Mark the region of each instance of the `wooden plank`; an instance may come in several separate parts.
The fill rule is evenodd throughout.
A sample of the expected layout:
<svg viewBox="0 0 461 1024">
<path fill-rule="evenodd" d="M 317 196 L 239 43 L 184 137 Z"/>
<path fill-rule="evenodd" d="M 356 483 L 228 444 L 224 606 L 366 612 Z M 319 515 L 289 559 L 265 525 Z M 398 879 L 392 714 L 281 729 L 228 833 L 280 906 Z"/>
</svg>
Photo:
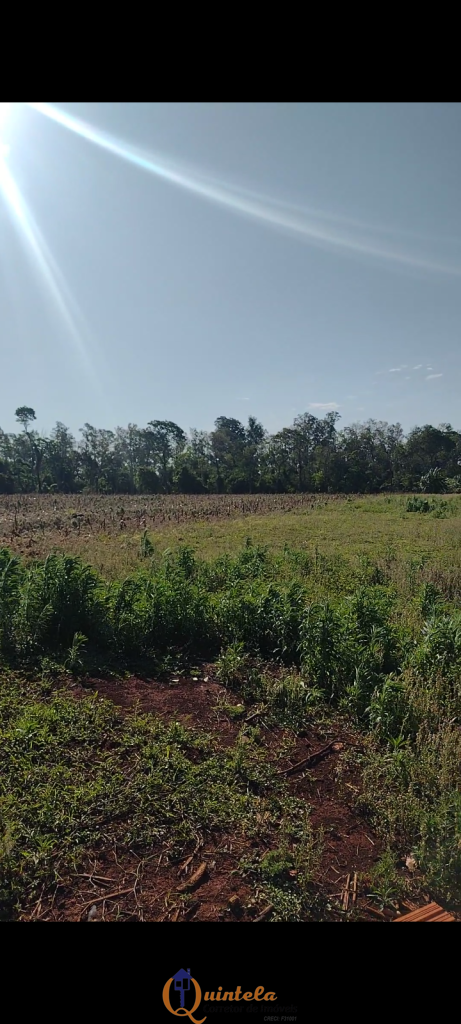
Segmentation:
<svg viewBox="0 0 461 1024">
<path fill-rule="evenodd" d="M 402 923 L 421 922 L 426 923 L 433 922 L 454 922 L 455 918 L 433 901 L 432 903 L 417 909 L 407 914 L 398 917 L 394 919 L 393 923 Z"/>
<path fill-rule="evenodd" d="M 431 917 L 434 912 L 440 912 L 441 908 L 436 904 L 432 903 L 422 907 L 420 907 L 396 919 L 399 921 L 417 921 L 421 919 Z"/>
</svg>

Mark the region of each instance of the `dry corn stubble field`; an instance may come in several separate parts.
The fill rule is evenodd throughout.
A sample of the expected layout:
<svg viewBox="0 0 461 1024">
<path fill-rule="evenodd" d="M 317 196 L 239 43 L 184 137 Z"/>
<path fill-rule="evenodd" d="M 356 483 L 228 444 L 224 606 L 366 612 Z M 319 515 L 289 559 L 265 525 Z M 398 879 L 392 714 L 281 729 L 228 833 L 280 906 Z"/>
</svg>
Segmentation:
<svg viewBox="0 0 461 1024">
<path fill-rule="evenodd" d="M 281 551 L 285 546 L 355 559 L 360 554 L 397 563 L 422 557 L 438 576 L 442 572 L 457 579 L 461 570 L 461 497 L 432 498 L 436 510 L 427 516 L 406 511 L 410 497 L 405 495 L 378 496 L 342 495 L 209 495 L 203 496 L 161 495 L 157 496 L 45 495 L 0 495 L 0 544 L 23 556 L 44 558 L 53 550 L 79 556 L 112 579 L 139 566 L 141 557 L 141 540 L 146 531 L 157 553 L 183 544 L 193 547 L 199 557 L 211 558 L 238 551 L 249 536 L 255 544 L 268 545 L 271 550 Z"/>
</svg>

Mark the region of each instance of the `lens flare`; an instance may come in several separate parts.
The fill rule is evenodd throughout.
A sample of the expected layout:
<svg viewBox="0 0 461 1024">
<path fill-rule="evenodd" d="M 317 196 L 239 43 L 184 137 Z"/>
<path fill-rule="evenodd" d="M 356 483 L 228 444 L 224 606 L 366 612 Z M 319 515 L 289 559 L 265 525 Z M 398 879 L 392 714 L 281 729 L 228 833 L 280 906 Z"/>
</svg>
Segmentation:
<svg viewBox="0 0 461 1024">
<path fill-rule="evenodd" d="M 59 315 L 73 344 L 74 349 L 93 387 L 101 394 L 100 382 L 96 378 L 92 363 L 82 340 L 82 334 L 87 332 L 82 325 L 81 329 L 76 325 L 82 318 L 72 298 L 63 276 L 56 264 L 43 237 L 16 184 L 11 173 L 4 160 L 0 160 L 0 190 L 6 201 L 6 207 L 12 216 L 24 242 L 27 255 L 32 258 L 33 266 L 54 309 Z"/>
<path fill-rule="evenodd" d="M 311 244 L 349 255 L 374 258 L 410 270 L 436 272 L 454 276 L 461 276 L 461 266 L 439 262 L 393 248 L 372 236 L 373 228 L 362 225 L 354 230 L 352 222 L 326 214 L 315 214 L 311 211 L 301 211 L 258 195 L 209 178 L 166 160 L 162 157 L 126 143 L 49 104 L 41 103 L 28 103 L 29 107 L 97 146 L 140 169 L 209 201 L 275 229 L 289 233 Z"/>
</svg>

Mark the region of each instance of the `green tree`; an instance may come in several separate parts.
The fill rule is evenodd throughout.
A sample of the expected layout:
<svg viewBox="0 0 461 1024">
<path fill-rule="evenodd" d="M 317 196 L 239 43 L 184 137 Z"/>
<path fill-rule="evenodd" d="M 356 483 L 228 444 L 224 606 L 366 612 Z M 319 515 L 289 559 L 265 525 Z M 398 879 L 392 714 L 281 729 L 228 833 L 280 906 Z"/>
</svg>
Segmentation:
<svg viewBox="0 0 461 1024">
<path fill-rule="evenodd" d="M 56 487 L 59 492 L 70 493 L 78 489 L 78 479 L 79 459 L 74 438 L 69 429 L 62 423 L 58 421 L 53 429 L 48 443 L 46 455 L 46 468 L 51 485 Z"/>
<path fill-rule="evenodd" d="M 174 421 L 161 421 L 156 420 L 148 422 L 144 435 L 150 458 L 156 471 L 160 478 L 164 492 L 171 490 L 172 478 L 172 465 L 176 457 L 183 451 L 187 440 L 185 432 Z"/>
<path fill-rule="evenodd" d="M 33 408 L 25 406 L 17 407 L 15 414 L 16 419 L 23 427 L 27 434 L 29 424 L 36 420 L 36 414 Z"/>
<path fill-rule="evenodd" d="M 148 466 L 142 466 L 138 468 L 136 479 L 137 489 L 140 493 L 153 494 L 159 493 L 161 488 L 158 476 L 153 468 Z"/>
<path fill-rule="evenodd" d="M 87 423 L 82 427 L 81 459 L 84 483 L 90 489 L 104 493 L 123 491 L 123 463 L 115 446 L 115 435 L 113 431 L 102 429 L 98 429 Z"/>
<path fill-rule="evenodd" d="M 404 477 L 406 486 L 410 489 L 417 488 L 422 477 L 435 470 L 439 470 L 439 481 L 444 476 L 456 476 L 459 471 L 459 462 L 461 450 L 460 435 L 448 424 L 443 424 L 437 428 L 427 424 L 422 427 L 415 427 L 408 435 L 405 446 L 405 462 Z"/>
<path fill-rule="evenodd" d="M 242 458 L 245 448 L 245 429 L 239 420 L 227 417 L 218 417 L 215 422 L 215 428 L 210 436 L 212 460 L 216 476 L 216 485 L 218 492 L 228 489 L 231 476 L 235 478 L 242 463 Z"/>
<path fill-rule="evenodd" d="M 28 429 L 30 423 L 36 420 L 36 415 L 34 409 L 26 406 L 22 406 L 17 408 L 15 413 L 16 419 L 22 425 L 30 447 L 32 473 L 35 479 L 38 491 L 41 492 L 41 470 L 46 448 L 46 441 L 38 436 L 35 432 L 30 432 Z"/>
<path fill-rule="evenodd" d="M 180 467 L 175 479 L 175 489 L 178 493 L 187 494 L 198 494 L 205 493 L 206 489 L 200 479 L 190 468 L 185 461 Z"/>
<path fill-rule="evenodd" d="M 141 432 L 137 425 L 129 423 L 127 428 L 117 427 L 115 433 L 114 450 L 119 462 L 122 467 L 122 479 L 127 478 L 127 485 L 126 490 L 131 493 L 135 490 L 136 484 L 136 475 L 138 467 L 142 464 L 142 441 Z"/>
</svg>

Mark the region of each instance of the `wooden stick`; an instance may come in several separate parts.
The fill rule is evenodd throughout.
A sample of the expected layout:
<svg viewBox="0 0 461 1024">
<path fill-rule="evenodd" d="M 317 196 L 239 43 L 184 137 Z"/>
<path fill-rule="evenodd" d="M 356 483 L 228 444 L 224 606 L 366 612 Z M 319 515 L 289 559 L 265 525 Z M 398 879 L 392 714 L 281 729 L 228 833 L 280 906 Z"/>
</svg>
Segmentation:
<svg viewBox="0 0 461 1024">
<path fill-rule="evenodd" d="M 259 717 L 267 712 L 267 708 L 261 710 L 253 712 L 249 715 L 246 717 L 245 721 L 248 722 L 255 718 Z"/>
<path fill-rule="evenodd" d="M 192 861 L 193 859 L 193 855 L 190 855 L 180 866 L 178 872 L 178 874 L 183 874 L 187 869 L 189 865 Z"/>
<path fill-rule="evenodd" d="M 207 862 L 203 862 L 199 867 L 186 882 L 182 883 L 183 884 L 175 888 L 177 892 L 184 892 L 188 890 L 192 889 L 202 882 L 206 873 L 207 869 Z"/>
<path fill-rule="evenodd" d="M 86 874 L 80 873 L 82 874 L 77 874 L 72 877 L 76 878 L 80 877 L 82 878 L 86 878 L 99 884 L 113 884 L 115 878 L 110 878 L 108 877 L 90 874 Z"/>
<path fill-rule="evenodd" d="M 338 741 L 334 740 L 294 765 L 282 770 L 277 774 L 284 774 L 288 775 L 296 772 L 305 767 L 311 767 L 322 757 L 331 750 Z"/>
<path fill-rule="evenodd" d="M 111 893 L 105 893 L 103 896 L 95 898 L 89 901 L 84 907 L 81 912 L 81 917 L 85 914 L 87 910 L 93 906 L 93 905 L 106 900 L 111 900 L 123 895 L 133 892 L 134 887 L 132 886 L 122 890 L 118 890 Z"/>
<path fill-rule="evenodd" d="M 268 905 L 265 909 L 258 917 L 254 918 L 253 923 L 257 923 L 262 921 L 266 919 L 269 915 L 273 909 L 273 905 Z"/>
<path fill-rule="evenodd" d="M 406 901 L 401 899 L 401 900 L 397 901 L 399 902 L 399 907 L 401 908 L 403 907 L 406 912 L 411 912 L 417 909 L 417 905 L 408 901 Z"/>
<path fill-rule="evenodd" d="M 357 899 L 357 893 L 358 883 L 357 872 L 354 872 L 353 882 L 352 893 L 352 903 L 355 904 Z"/>
<path fill-rule="evenodd" d="M 351 874 L 350 876 L 350 872 L 347 876 L 346 884 L 344 889 L 343 906 L 343 910 L 346 911 L 348 910 L 349 898 L 349 889 Z"/>
<path fill-rule="evenodd" d="M 184 907 L 184 916 L 185 920 L 188 920 L 196 913 L 200 906 L 200 901 L 197 901 L 186 909 Z"/>
</svg>

